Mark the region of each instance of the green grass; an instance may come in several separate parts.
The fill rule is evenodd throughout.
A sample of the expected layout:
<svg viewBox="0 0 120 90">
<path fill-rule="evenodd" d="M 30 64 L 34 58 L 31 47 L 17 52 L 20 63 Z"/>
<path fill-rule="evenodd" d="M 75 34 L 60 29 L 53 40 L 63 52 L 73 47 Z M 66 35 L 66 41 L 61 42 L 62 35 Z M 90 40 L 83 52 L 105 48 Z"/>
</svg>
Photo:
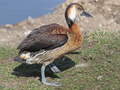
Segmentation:
<svg viewBox="0 0 120 90">
<path fill-rule="evenodd" d="M 14 55 L 15 57 L 15 53 L 17 56 L 16 52 L 17 54 L 17 50 L 14 48 L 9 47 L 11 46 L 2 46 L 4 47 L 0 47 L 0 59 L 6 59 L 11 56 Z"/>
<path fill-rule="evenodd" d="M 57 67 L 62 71 L 62 73 L 54 74 L 53 74 L 48 67 L 46 70 L 46 78 L 48 82 L 56 82 L 56 81 L 63 85 L 61 86 L 63 87 L 47 86 L 42 84 L 38 84 L 41 82 L 39 81 L 40 71 L 41 65 L 35 65 L 37 64 L 32 65 L 22 64 L 13 61 L 13 57 L 17 54 L 17 50 L 9 47 L 1 47 L 0 50 L 0 61 L 2 64 L 0 63 L 0 89 L 3 90 L 3 89 L 8 90 L 16 90 L 20 89 L 27 90 L 120 90 L 120 31 L 119 31 L 115 33 L 109 32 L 105 32 L 101 30 L 100 30 L 92 32 L 88 32 L 84 39 L 80 49 L 73 53 L 71 53 L 67 54 L 54 62 Z M 77 67 L 75 66 L 83 63 L 85 63 L 89 64 L 89 67 Z M 4 61 L 4 62 L 1 61 L 5 60 Z"/>
</svg>

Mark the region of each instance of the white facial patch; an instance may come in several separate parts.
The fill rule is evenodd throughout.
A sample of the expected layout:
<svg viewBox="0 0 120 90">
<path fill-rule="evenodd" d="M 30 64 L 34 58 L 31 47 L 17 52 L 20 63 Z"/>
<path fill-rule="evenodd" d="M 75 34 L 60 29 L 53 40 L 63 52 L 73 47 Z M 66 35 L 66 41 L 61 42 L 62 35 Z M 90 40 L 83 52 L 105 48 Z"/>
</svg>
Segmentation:
<svg viewBox="0 0 120 90">
<path fill-rule="evenodd" d="M 73 21 L 74 21 L 76 16 L 76 13 L 75 4 L 71 10 L 71 12 L 69 18 Z"/>
</svg>

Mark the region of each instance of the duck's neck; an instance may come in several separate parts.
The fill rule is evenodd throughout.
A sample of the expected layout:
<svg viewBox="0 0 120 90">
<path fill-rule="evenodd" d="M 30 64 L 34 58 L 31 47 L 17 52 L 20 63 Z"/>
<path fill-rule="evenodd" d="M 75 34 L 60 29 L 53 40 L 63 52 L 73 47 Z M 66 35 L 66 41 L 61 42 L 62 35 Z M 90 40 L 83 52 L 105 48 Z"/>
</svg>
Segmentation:
<svg viewBox="0 0 120 90">
<path fill-rule="evenodd" d="M 81 31 L 77 23 L 75 21 L 69 28 L 69 30 L 76 34 L 77 32 L 77 35 L 81 34 Z"/>
<path fill-rule="evenodd" d="M 82 34 L 79 27 L 75 21 L 71 26 L 72 27 L 69 27 L 68 31 L 69 29 L 69 33 L 67 34 L 69 38 L 68 39 L 68 43 L 71 49 L 70 50 L 70 51 L 75 50 L 79 48 L 82 42 Z"/>
<path fill-rule="evenodd" d="M 70 19 L 66 16 L 65 16 L 67 24 L 68 24 L 69 28 L 71 27 L 74 22 L 74 21 Z"/>
<path fill-rule="evenodd" d="M 68 7 L 65 12 L 65 16 L 66 22 L 70 28 L 74 22 L 74 20 L 72 20 L 72 19 L 68 17 L 68 8 L 70 7 Z"/>
</svg>

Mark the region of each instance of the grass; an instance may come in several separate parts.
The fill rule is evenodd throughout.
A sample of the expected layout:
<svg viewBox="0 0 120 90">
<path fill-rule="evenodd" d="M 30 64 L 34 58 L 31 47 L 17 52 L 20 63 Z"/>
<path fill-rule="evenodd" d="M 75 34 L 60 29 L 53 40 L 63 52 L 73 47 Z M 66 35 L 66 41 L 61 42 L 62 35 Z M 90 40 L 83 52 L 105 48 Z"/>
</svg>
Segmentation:
<svg viewBox="0 0 120 90">
<path fill-rule="evenodd" d="M 4 47 L 0 47 L 0 59 L 6 59 L 13 55 L 15 55 L 13 56 L 17 55 L 17 50 L 14 48 L 9 47 L 11 46 L 2 46 Z"/>
<path fill-rule="evenodd" d="M 46 77 L 47 81 L 52 82 L 56 82 L 56 81 L 63 85 L 61 86 L 63 87 L 48 86 L 41 84 L 39 84 L 40 82 L 39 78 L 41 65 L 35 65 L 37 64 L 32 65 L 22 64 L 13 61 L 13 57 L 17 54 L 17 50 L 9 47 L 1 47 L 0 50 L 0 89 L 3 90 L 3 89 L 8 90 L 22 90 L 20 89 L 28 90 L 120 90 L 120 31 L 114 33 L 110 32 L 106 32 L 101 30 L 97 30 L 97 31 L 88 32 L 84 39 L 80 49 L 73 53 L 69 53 L 59 59 L 58 59 L 54 62 L 57 67 L 63 72 L 61 73 L 55 74 L 51 72 L 49 68 L 46 69 Z M 87 63 L 90 67 L 83 67 L 79 66 L 83 63 Z M 78 65 L 78 67 L 75 66 Z"/>
</svg>

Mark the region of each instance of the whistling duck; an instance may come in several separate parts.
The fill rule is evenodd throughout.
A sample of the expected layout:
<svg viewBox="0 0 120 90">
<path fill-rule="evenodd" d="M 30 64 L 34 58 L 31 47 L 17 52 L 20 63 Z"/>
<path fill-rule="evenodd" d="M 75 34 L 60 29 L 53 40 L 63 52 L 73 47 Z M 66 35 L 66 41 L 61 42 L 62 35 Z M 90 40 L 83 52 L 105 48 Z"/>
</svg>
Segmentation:
<svg viewBox="0 0 120 90">
<path fill-rule="evenodd" d="M 65 18 L 69 28 L 66 28 L 62 26 L 55 23 L 54 24 L 46 25 L 45 25 L 33 30 L 30 34 L 28 34 L 26 38 L 21 42 L 17 48 L 17 49 L 21 50 L 19 51 L 19 55 L 13 60 L 23 63 L 33 64 L 36 63 L 41 63 L 43 64 L 41 68 L 41 73 L 42 81 L 40 81 L 44 84 L 49 85 L 61 86 L 58 82 L 54 82 L 50 83 L 51 82 L 46 82 L 45 75 L 45 68 L 46 66 L 51 64 L 52 67 L 56 66 L 52 63 L 56 58 L 57 58 L 65 54 L 66 53 L 73 51 L 79 48 L 82 42 L 82 34 L 79 27 L 75 21 L 76 16 L 84 16 L 92 18 L 92 16 L 84 11 L 84 8 L 80 5 L 76 3 L 69 4 L 65 12 Z M 59 69 L 58 70 L 59 72 Z"/>
</svg>

